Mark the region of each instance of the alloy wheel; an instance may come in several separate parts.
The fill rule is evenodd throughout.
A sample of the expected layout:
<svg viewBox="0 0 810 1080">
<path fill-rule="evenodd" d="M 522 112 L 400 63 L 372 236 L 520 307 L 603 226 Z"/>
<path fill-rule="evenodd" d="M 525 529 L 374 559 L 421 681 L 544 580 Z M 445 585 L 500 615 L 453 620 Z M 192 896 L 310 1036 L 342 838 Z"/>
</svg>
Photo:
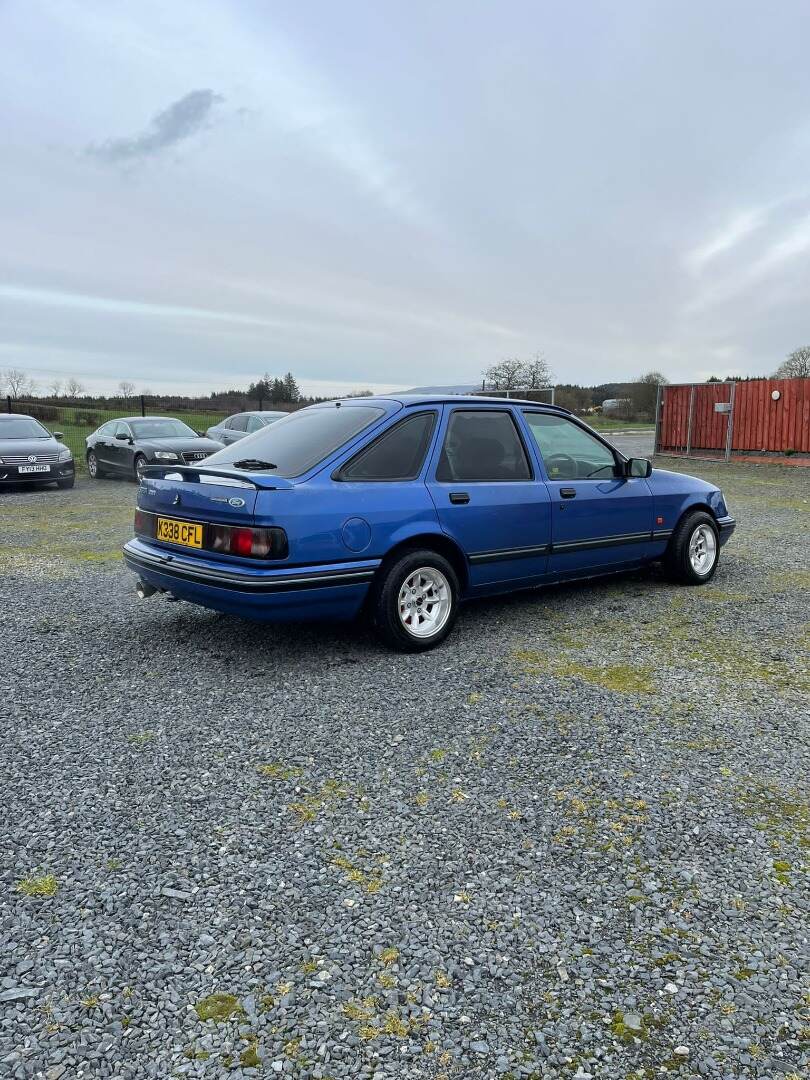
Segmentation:
<svg viewBox="0 0 810 1080">
<path fill-rule="evenodd" d="M 444 626 L 450 614 L 452 605 L 452 592 L 446 577 L 436 567 L 422 567 L 408 574 L 399 590 L 398 603 L 399 618 L 406 632 L 417 639 L 426 639 L 438 633 Z"/>
<path fill-rule="evenodd" d="M 717 542 L 715 534 L 708 524 L 700 524 L 692 533 L 689 543 L 689 558 L 692 569 L 700 577 L 706 576 L 713 568 L 717 554 Z"/>
</svg>

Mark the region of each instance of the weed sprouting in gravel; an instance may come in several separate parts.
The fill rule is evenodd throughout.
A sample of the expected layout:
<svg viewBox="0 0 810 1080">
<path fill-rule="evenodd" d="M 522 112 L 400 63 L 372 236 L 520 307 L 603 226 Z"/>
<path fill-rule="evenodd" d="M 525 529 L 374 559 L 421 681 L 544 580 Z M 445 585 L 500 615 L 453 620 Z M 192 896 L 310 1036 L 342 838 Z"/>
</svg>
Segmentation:
<svg viewBox="0 0 810 1080">
<path fill-rule="evenodd" d="M 257 771 L 262 775 L 271 779 L 282 781 L 288 781 L 302 777 L 302 770 L 294 766 L 285 765 L 281 763 L 270 763 L 257 766 Z"/>
<path fill-rule="evenodd" d="M 141 749 L 150 743 L 155 737 L 155 731 L 145 731 L 143 732 L 127 735 L 127 742 L 136 748 Z"/>
<path fill-rule="evenodd" d="M 203 1021 L 225 1022 L 232 1019 L 239 1019 L 245 1015 L 244 1009 L 235 995 L 223 992 L 216 992 L 204 998 L 195 1005 L 195 1010 L 199 1019 Z"/>
<path fill-rule="evenodd" d="M 35 897 L 50 898 L 56 895 L 59 888 L 58 882 L 55 876 L 51 874 L 37 876 L 32 876 L 22 879 L 18 882 L 16 887 L 19 892 L 28 897 Z"/>
</svg>

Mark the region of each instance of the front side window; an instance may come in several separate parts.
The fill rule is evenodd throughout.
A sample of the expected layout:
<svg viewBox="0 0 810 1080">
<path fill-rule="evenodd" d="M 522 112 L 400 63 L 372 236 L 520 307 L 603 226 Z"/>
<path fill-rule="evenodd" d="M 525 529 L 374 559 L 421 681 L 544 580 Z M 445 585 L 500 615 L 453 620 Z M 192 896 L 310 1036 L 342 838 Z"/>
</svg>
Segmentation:
<svg viewBox="0 0 810 1080">
<path fill-rule="evenodd" d="M 116 423 L 111 421 L 104 424 L 99 428 L 96 434 L 100 436 L 113 436 L 115 432 Z"/>
<path fill-rule="evenodd" d="M 260 429 L 264 425 L 260 417 L 251 415 L 246 417 L 246 429 L 249 434 Z"/>
<path fill-rule="evenodd" d="M 437 480 L 445 482 L 464 481 L 519 481 L 531 479 L 531 473 L 526 455 L 511 414 L 505 411 L 467 410 L 455 410 L 450 417 L 436 476 Z"/>
<path fill-rule="evenodd" d="M 114 433 L 113 431 L 114 437 L 123 437 L 130 438 L 130 431 L 126 423 L 119 421 L 115 423 Z"/>
<path fill-rule="evenodd" d="M 197 433 L 182 421 L 171 418 L 148 418 L 131 422 L 132 432 L 137 439 L 151 439 L 197 437 Z"/>
<path fill-rule="evenodd" d="M 589 479 L 604 479 L 615 475 L 616 460 L 613 453 L 606 445 L 569 419 L 558 415 L 525 411 L 524 415 L 541 455 L 550 480 Z"/>
<path fill-rule="evenodd" d="M 421 470 L 435 424 L 436 412 L 426 412 L 406 418 L 397 423 L 356 456 L 340 470 L 337 479 L 345 481 L 384 481 L 407 480 L 416 478 Z"/>
<path fill-rule="evenodd" d="M 299 476 L 321 462 L 384 415 L 385 410 L 378 407 L 346 405 L 336 406 L 318 406 L 295 412 L 206 458 L 206 465 L 230 465 L 245 462 L 245 468 L 262 468 L 284 478 Z"/>
<path fill-rule="evenodd" d="M 225 423 L 226 427 L 231 430 L 244 431 L 246 430 L 247 418 L 245 414 L 238 414 L 228 419 Z"/>
</svg>

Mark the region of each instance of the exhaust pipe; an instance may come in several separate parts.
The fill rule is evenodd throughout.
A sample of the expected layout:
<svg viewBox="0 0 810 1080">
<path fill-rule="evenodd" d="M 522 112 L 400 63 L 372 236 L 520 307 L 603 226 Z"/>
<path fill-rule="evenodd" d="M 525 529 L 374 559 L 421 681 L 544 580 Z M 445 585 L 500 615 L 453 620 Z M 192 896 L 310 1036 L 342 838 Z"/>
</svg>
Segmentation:
<svg viewBox="0 0 810 1080">
<path fill-rule="evenodd" d="M 139 579 L 136 585 L 136 593 L 138 598 L 142 600 L 150 597 L 158 591 L 155 587 Z"/>
</svg>

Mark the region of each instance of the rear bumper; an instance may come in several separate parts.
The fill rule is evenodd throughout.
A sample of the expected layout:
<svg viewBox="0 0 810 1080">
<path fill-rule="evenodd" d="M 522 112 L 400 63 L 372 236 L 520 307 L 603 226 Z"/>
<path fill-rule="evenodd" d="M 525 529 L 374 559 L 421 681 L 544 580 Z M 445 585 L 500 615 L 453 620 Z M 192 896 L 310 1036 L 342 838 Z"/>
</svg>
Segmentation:
<svg viewBox="0 0 810 1080">
<path fill-rule="evenodd" d="M 736 520 L 730 516 L 717 519 L 717 524 L 719 532 L 719 540 L 721 547 L 725 544 L 731 536 L 736 527 Z"/>
<path fill-rule="evenodd" d="M 196 557 L 187 557 L 153 547 L 134 538 L 125 545 L 123 555 L 128 568 L 146 582 L 189 602 L 253 619 L 273 621 L 331 618 L 351 619 L 360 609 L 380 560 L 289 568 L 248 567 Z"/>
</svg>

